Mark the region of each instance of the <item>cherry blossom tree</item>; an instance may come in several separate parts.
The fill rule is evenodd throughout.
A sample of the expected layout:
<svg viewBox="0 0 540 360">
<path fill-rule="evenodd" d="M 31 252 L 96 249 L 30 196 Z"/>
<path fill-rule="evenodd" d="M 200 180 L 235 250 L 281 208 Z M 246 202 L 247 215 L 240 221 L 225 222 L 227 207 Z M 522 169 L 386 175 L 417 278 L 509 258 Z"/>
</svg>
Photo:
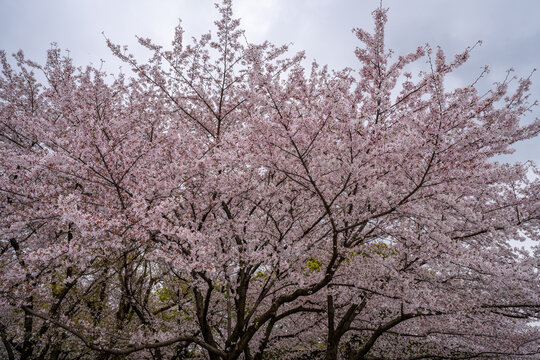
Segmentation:
<svg viewBox="0 0 540 360">
<path fill-rule="evenodd" d="M 397 59 L 383 44 L 387 10 L 375 9 L 373 34 L 357 28 L 359 68 L 334 71 L 314 63 L 306 70 L 303 53 L 287 56 L 287 46 L 247 43 L 232 12 L 231 0 L 225 0 L 218 8 L 217 32 L 186 43 L 179 24 L 170 50 L 139 37 L 152 56 L 143 63 L 108 39 L 112 53 L 129 65 L 134 75 L 109 76 L 94 67 L 78 68 L 54 46 L 44 66 L 26 59 L 20 51 L 12 64 L 1 53 L 0 102 L 0 228 L 0 314 L 1 356 L 10 359 L 177 359 L 191 358 L 260 360 L 296 358 L 393 359 L 537 358 L 540 354 L 539 299 L 540 180 L 534 163 L 498 163 L 497 155 L 512 153 L 512 144 L 539 134 L 540 121 L 519 124 L 536 103 L 528 100 L 529 79 L 509 76 L 483 95 L 474 86 L 479 79 L 462 88 L 445 90 L 445 78 L 468 59 L 472 47 L 448 61 L 442 50 L 425 46 Z M 531 252 L 513 249 L 509 241 L 533 241 Z M 424 64 L 424 70 L 414 75 L 405 70 L 410 63 Z"/>
</svg>

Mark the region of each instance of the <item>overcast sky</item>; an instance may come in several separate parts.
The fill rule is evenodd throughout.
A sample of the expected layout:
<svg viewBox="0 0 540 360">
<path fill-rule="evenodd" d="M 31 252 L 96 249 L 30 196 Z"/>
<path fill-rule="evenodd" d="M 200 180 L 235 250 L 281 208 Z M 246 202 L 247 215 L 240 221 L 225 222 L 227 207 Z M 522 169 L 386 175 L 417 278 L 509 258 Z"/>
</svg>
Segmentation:
<svg viewBox="0 0 540 360">
<path fill-rule="evenodd" d="M 43 62 L 50 43 L 56 42 L 60 48 L 69 50 L 77 65 L 99 64 L 101 59 L 105 60 L 105 70 L 117 73 L 119 63 L 113 58 L 105 44 L 103 33 L 115 43 L 130 45 L 130 50 L 137 55 L 145 54 L 137 50 L 133 35 L 148 37 L 163 45 L 170 44 L 175 26 L 180 18 L 187 35 L 198 35 L 212 28 L 217 14 L 211 0 L 0 0 L 0 48 L 11 54 L 21 48 L 30 59 Z M 390 8 L 386 37 L 388 46 L 398 54 L 410 51 L 423 44 L 440 45 L 449 56 L 482 39 L 484 45 L 475 49 L 471 61 L 450 79 L 451 86 L 466 85 L 479 74 L 483 65 L 489 65 L 492 71 L 483 86 L 504 78 L 506 69 L 513 67 L 518 75 L 526 76 L 535 68 L 540 69 L 540 1 L 468 0 L 383 0 L 383 6 Z M 242 25 L 250 42 L 269 40 L 277 44 L 293 43 L 292 50 L 305 50 L 309 60 L 314 59 L 333 68 L 356 67 L 357 63 L 352 50 L 359 44 L 350 30 L 355 27 L 372 29 L 371 11 L 380 5 L 378 0 L 237 0 L 234 3 L 235 15 L 242 19 Z M 512 160 L 535 160 L 540 166 L 540 139 L 519 144 Z M 540 71 L 533 76 L 533 97 L 540 100 Z M 540 117 L 540 107 L 530 117 Z"/>
</svg>

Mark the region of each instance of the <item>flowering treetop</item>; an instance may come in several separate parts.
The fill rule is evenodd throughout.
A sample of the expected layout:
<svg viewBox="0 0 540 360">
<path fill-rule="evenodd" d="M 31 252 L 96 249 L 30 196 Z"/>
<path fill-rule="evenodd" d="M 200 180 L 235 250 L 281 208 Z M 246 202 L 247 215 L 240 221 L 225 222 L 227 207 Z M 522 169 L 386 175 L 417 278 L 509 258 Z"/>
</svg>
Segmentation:
<svg viewBox="0 0 540 360">
<path fill-rule="evenodd" d="M 70 357 L 111 359 L 118 354 L 136 358 L 177 359 L 200 356 L 215 359 L 311 358 L 394 359 L 495 357 L 524 358 L 538 356 L 540 333 L 531 323 L 539 318 L 538 245 L 530 253 L 513 250 L 509 240 L 539 241 L 540 181 L 526 177 L 528 172 L 539 175 L 533 163 L 504 164 L 493 157 L 511 152 L 513 143 L 538 135 L 540 121 L 522 127 L 520 120 L 535 104 L 528 100 L 529 79 L 509 77 L 482 96 L 473 85 L 446 91 L 444 78 L 469 59 L 471 47 L 448 61 L 443 51 L 425 46 L 397 59 L 383 46 L 387 10 L 374 10 L 375 31 L 354 30 L 362 46 L 355 51 L 360 68 L 334 71 L 316 64 L 305 70 L 302 52 L 287 58 L 287 46 L 246 44 L 229 0 L 218 6 L 217 35 L 206 34 L 186 45 L 179 25 L 170 50 L 141 37 L 138 41 L 154 55 L 143 63 L 109 40 L 111 52 L 129 65 L 136 76 L 117 75 L 113 80 L 94 67 L 78 68 L 56 48 L 50 49 L 45 66 L 27 60 L 21 52 L 15 55 L 15 70 L 2 52 L 0 86 L 0 228 L 0 331 L 4 357 L 25 359 Z M 410 63 L 426 60 L 426 70 L 414 76 L 404 71 Z M 37 71 L 47 80 L 42 84 L 36 80 Z"/>
</svg>

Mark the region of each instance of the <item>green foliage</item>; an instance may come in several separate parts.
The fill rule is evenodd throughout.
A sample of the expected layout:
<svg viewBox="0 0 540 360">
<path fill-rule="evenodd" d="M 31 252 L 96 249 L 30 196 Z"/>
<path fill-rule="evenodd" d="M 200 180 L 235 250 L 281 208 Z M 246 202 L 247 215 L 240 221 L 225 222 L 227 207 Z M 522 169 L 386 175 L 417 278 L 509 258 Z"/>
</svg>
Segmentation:
<svg viewBox="0 0 540 360">
<path fill-rule="evenodd" d="M 261 270 L 258 270 L 252 278 L 252 279 L 265 278 L 269 275 L 265 274 L 267 273 Z"/>
<path fill-rule="evenodd" d="M 168 289 L 164 287 L 161 287 L 156 290 L 155 289 L 154 295 L 158 297 L 159 301 L 163 303 L 169 303 L 172 298 L 172 297 L 169 290 Z"/>
<path fill-rule="evenodd" d="M 317 259 L 313 257 L 310 257 L 306 262 L 306 267 L 312 272 L 319 272 L 321 269 L 322 263 Z"/>
</svg>

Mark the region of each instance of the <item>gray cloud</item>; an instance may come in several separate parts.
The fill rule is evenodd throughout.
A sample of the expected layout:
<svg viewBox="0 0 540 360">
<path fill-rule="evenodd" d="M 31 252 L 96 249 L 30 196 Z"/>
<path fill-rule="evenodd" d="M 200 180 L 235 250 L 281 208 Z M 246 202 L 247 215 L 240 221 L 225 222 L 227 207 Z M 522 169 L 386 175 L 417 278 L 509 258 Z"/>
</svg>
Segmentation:
<svg viewBox="0 0 540 360">
<path fill-rule="evenodd" d="M 32 59 L 43 61 L 50 42 L 57 42 L 62 49 L 68 49 L 78 65 L 84 65 L 90 62 L 97 64 L 104 58 L 107 71 L 115 72 L 121 64 L 110 55 L 101 32 L 117 43 L 128 44 L 137 56 L 145 55 L 135 44 L 134 34 L 149 37 L 164 45 L 169 44 L 173 34 L 173 29 L 180 17 L 188 35 L 197 35 L 208 30 L 216 17 L 213 1 L 165 0 L 156 1 L 132 0 L 72 0 L 24 1 L 0 0 L 0 48 L 12 53 L 21 48 Z M 513 67 L 519 75 L 526 76 L 535 68 L 540 68 L 540 22 L 536 21 L 540 10 L 540 2 L 533 0 L 514 2 L 499 0 L 477 0 L 473 2 L 465 0 L 384 0 L 382 6 L 390 8 L 387 30 L 387 45 L 400 54 L 410 51 L 427 42 L 442 46 L 450 56 L 481 39 L 485 44 L 475 50 L 471 59 L 456 75 L 453 81 L 457 84 L 465 84 L 477 75 L 483 65 L 489 64 L 493 72 L 485 79 L 485 86 L 504 77 L 506 69 Z M 234 6 L 237 15 L 243 18 L 243 23 L 249 41 L 259 42 L 267 39 L 278 44 L 293 42 L 292 51 L 306 50 L 307 57 L 336 68 L 357 66 L 353 51 L 358 44 L 350 30 L 354 27 L 372 28 L 370 12 L 379 5 L 379 0 L 356 1 L 352 0 L 236 0 Z M 540 164 L 540 139 L 520 143 L 514 156 L 505 159 L 524 161 L 531 158 Z M 540 98 L 540 76 L 533 76 L 533 98 Z M 532 116 L 539 116 L 537 108 Z"/>
</svg>

